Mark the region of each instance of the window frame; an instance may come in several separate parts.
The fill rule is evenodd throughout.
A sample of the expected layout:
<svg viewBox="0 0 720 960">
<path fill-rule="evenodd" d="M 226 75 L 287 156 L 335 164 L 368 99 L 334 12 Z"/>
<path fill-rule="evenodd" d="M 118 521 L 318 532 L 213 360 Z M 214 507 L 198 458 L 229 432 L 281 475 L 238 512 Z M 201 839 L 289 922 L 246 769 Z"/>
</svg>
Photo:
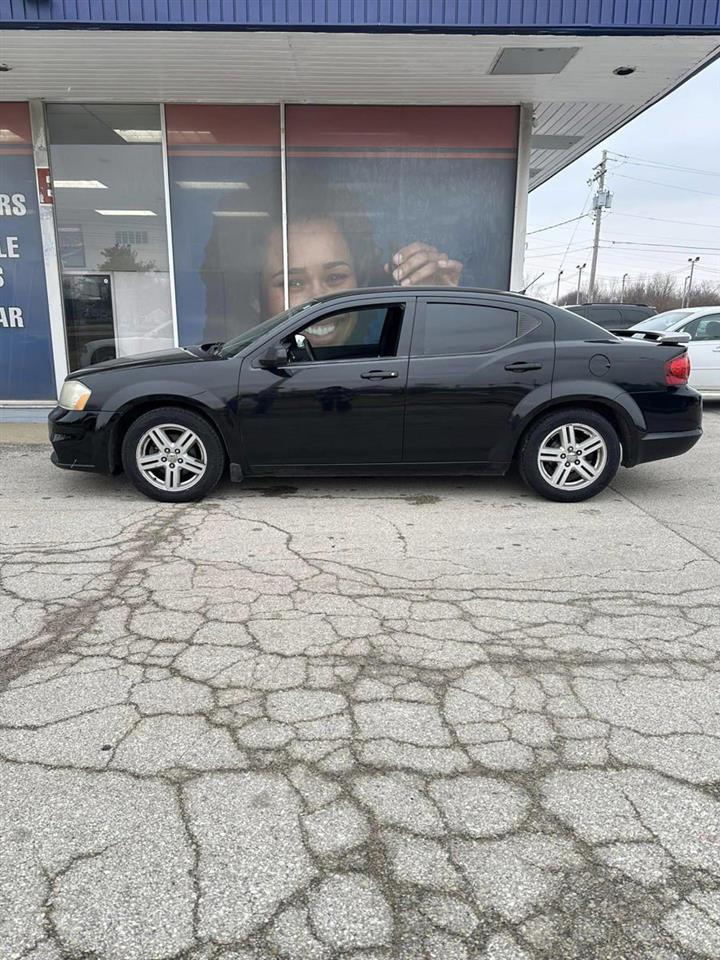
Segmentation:
<svg viewBox="0 0 720 960">
<path fill-rule="evenodd" d="M 413 360 L 422 359 L 447 359 L 455 357 L 490 356 L 516 342 L 541 323 L 541 319 L 533 311 L 526 311 L 524 307 L 503 301 L 487 298 L 477 299 L 470 297 L 448 295 L 444 298 L 440 296 L 425 296 L 418 299 L 410 355 Z M 436 303 L 446 305 L 461 305 L 482 308 L 500 309 L 516 315 L 515 335 L 503 343 L 489 349 L 437 354 L 418 352 L 418 344 L 424 341 L 429 306 Z M 530 329 L 521 332 L 523 311 L 537 321 Z"/>
<path fill-rule="evenodd" d="M 305 368 L 315 368 L 324 364 L 347 364 L 389 362 L 409 359 L 411 342 L 415 320 L 417 297 L 410 294 L 397 297 L 369 293 L 364 296 L 358 296 L 340 304 L 333 304 L 331 309 L 327 310 L 327 302 L 320 303 L 312 313 L 303 316 L 301 325 L 295 322 L 265 339 L 246 355 L 246 359 L 254 368 L 258 367 L 260 358 L 271 348 L 282 343 L 308 326 L 319 321 L 326 315 L 350 311 L 354 309 L 389 307 L 395 305 L 404 308 L 395 356 L 389 357 L 326 359 L 312 361 L 288 362 L 277 367 L 283 370 L 297 370 Z"/>
</svg>

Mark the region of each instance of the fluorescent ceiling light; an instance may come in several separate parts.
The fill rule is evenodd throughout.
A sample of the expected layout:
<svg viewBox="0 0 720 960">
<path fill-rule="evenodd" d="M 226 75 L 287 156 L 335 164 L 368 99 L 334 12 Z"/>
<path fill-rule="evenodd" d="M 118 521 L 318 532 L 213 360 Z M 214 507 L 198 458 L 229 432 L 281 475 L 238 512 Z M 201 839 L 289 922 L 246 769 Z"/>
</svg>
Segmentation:
<svg viewBox="0 0 720 960">
<path fill-rule="evenodd" d="M 135 143 L 161 142 L 161 132 L 159 129 L 155 130 L 151 129 L 114 129 L 114 132 L 125 140 L 126 142 Z"/>
<path fill-rule="evenodd" d="M 189 189 L 203 189 L 226 190 L 245 190 L 249 189 L 248 183 L 243 181 L 177 181 L 178 187 Z"/>
<path fill-rule="evenodd" d="M 25 142 L 24 139 L 13 131 L 7 128 L 0 128 L 0 143 L 12 143 Z"/>
<path fill-rule="evenodd" d="M 72 189 L 108 189 L 107 185 L 98 180 L 53 180 L 53 188 Z"/>
<path fill-rule="evenodd" d="M 152 216 L 157 216 L 157 214 L 150 210 L 109 209 L 96 209 L 95 212 L 104 216 L 125 216 L 129 217 Z"/>
<path fill-rule="evenodd" d="M 213 216 L 218 217 L 237 217 L 256 218 L 269 217 L 269 213 L 264 211 L 213 211 Z"/>
</svg>

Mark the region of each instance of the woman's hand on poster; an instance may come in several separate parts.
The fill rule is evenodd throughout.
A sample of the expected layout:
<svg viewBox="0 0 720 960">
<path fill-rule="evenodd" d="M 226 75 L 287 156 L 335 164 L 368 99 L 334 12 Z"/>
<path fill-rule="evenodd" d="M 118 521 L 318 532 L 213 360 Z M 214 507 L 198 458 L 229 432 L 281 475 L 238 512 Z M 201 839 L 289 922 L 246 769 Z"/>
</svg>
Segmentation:
<svg viewBox="0 0 720 960">
<path fill-rule="evenodd" d="M 415 241 L 403 247 L 394 254 L 391 262 L 385 265 L 385 271 L 391 275 L 397 284 L 404 286 L 425 284 L 447 286 L 458 286 L 464 265 L 460 261 L 451 259 L 433 245 L 419 241 Z"/>
</svg>

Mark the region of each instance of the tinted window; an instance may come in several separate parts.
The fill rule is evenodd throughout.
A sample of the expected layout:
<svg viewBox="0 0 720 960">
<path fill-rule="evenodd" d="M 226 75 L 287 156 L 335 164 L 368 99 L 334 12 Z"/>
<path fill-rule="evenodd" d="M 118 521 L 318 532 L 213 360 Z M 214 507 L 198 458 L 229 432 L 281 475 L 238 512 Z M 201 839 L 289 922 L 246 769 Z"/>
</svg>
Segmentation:
<svg viewBox="0 0 720 960">
<path fill-rule="evenodd" d="M 620 321 L 621 317 L 620 311 L 616 308 L 612 307 L 593 307 L 591 311 L 586 315 L 593 321 L 604 326 L 611 326 Z"/>
<path fill-rule="evenodd" d="M 404 305 L 399 303 L 355 308 L 351 310 L 330 312 L 315 319 L 299 331 L 305 338 L 310 347 L 310 352 L 298 345 L 295 339 L 291 338 L 290 362 L 307 362 L 312 359 L 319 361 L 351 359 L 370 359 L 395 356 L 401 327 Z"/>
<path fill-rule="evenodd" d="M 436 356 L 479 353 L 494 350 L 517 337 L 518 317 L 517 311 L 485 305 L 445 302 L 428 302 L 425 307 L 424 321 L 419 326 L 413 349 L 413 355 Z"/>
<path fill-rule="evenodd" d="M 720 339 L 720 314 L 714 314 L 703 317 L 698 321 L 696 331 L 690 335 L 696 340 L 716 340 Z M 686 332 L 691 332 L 685 327 Z"/>
</svg>

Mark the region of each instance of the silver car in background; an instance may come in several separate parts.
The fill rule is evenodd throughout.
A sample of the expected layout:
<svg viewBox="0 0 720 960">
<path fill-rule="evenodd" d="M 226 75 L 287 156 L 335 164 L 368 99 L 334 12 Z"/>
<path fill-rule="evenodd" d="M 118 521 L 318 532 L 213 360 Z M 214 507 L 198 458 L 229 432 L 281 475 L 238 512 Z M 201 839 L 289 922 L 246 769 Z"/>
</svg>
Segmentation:
<svg viewBox="0 0 720 960">
<path fill-rule="evenodd" d="M 720 305 L 703 307 L 682 308 L 664 312 L 633 325 L 630 330 L 663 332 L 681 331 L 690 335 L 691 339 L 687 347 L 691 364 L 690 384 L 707 399 L 720 399 Z"/>
</svg>

